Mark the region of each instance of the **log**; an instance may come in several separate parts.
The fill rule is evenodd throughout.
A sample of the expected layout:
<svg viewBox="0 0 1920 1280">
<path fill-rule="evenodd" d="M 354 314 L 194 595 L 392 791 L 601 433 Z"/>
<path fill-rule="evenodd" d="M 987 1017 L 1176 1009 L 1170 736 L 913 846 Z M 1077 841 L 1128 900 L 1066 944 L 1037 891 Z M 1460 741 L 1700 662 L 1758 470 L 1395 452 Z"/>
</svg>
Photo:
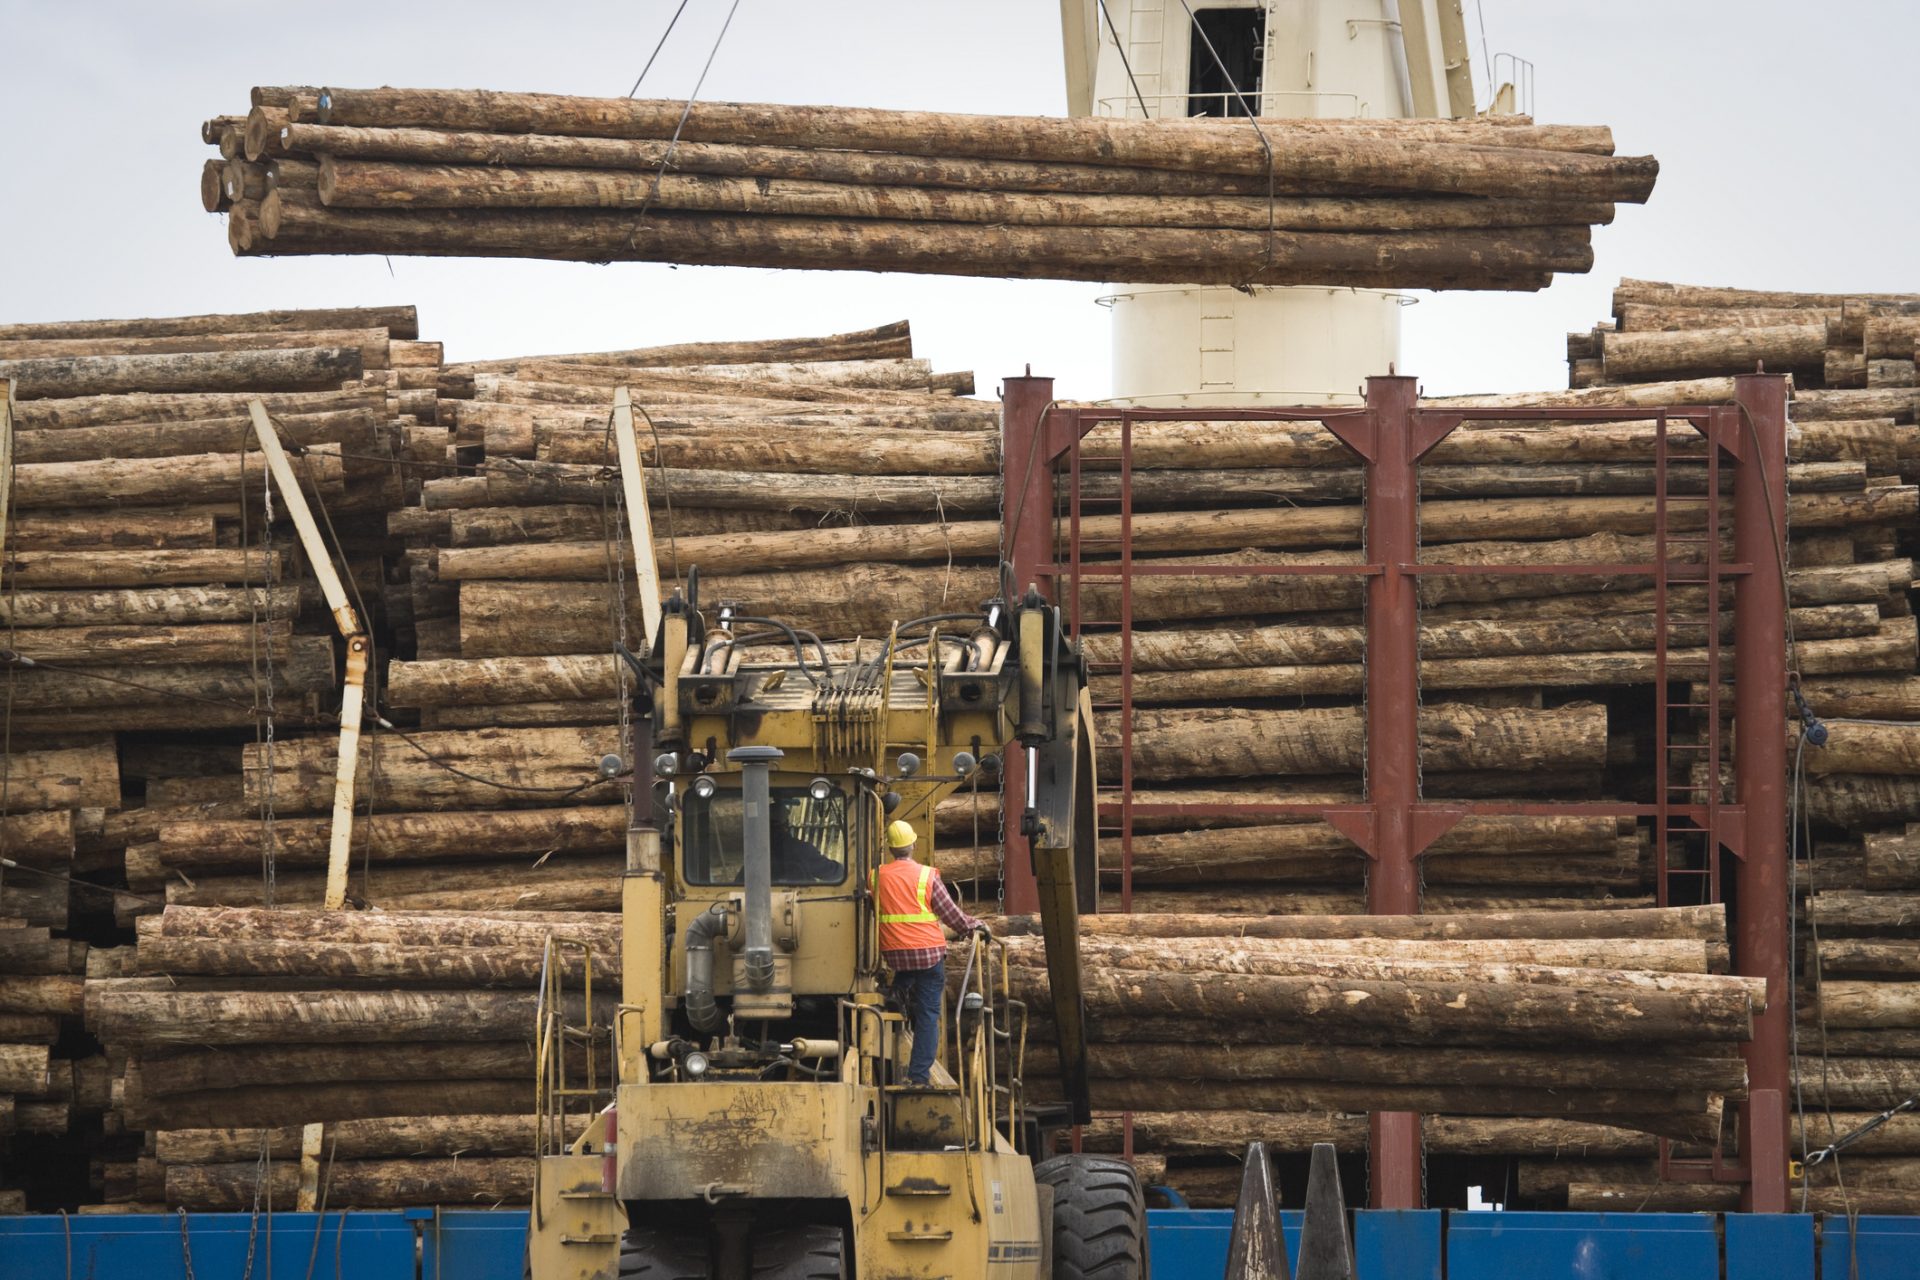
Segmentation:
<svg viewBox="0 0 1920 1280">
<path fill-rule="evenodd" d="M 60 337 L 0 340 L 0 360 L 11 360 L 93 356 L 128 356 L 173 353 L 204 353 L 358 347 L 363 370 L 387 369 L 389 336 L 385 327 L 372 328 L 281 331 L 130 337 Z"/>
<path fill-rule="evenodd" d="M 1422 1118 L 1424 1140 L 1430 1153 L 1466 1156 L 1505 1155 L 1538 1155 L 1600 1157 L 1650 1157 L 1657 1154 L 1653 1139 L 1642 1133 L 1601 1124 L 1522 1118 L 1429 1115 Z"/>
<path fill-rule="evenodd" d="M 1081 917 L 1083 936 L 1195 938 L 1216 937 L 1343 939 L 1373 938 L 1469 940 L 1510 938 L 1573 939 L 1585 938 L 1726 940 L 1725 907 L 1675 907 L 1625 913 L 1611 910 L 1576 911 L 1527 911 L 1445 916 L 1233 916 L 1229 914 L 1103 915 Z M 1030 931 L 1032 917 L 1015 917 L 1008 920 L 1008 930 Z"/>
<path fill-rule="evenodd" d="M 83 514 L 41 512 L 18 516 L 8 544 L 14 547 L 36 550 L 70 550 L 88 548 L 211 548 L 216 542 L 216 521 L 212 514 L 124 509 L 109 513 L 105 511 Z"/>
<path fill-rule="evenodd" d="M 75 850 L 73 813 L 63 810 L 9 813 L 0 818 L 0 855 L 31 866 L 54 867 L 71 859 Z M 12 931 L 0 930 L 0 955 L 5 954 L 4 949 Z M 10 795 L 10 804 L 18 804 Z"/>
<path fill-rule="evenodd" d="M 47 1045 L 20 1044 L 0 1044 L 0 1092 L 15 1094 L 44 1094 L 50 1090 L 49 1064 L 51 1051 Z"/>
<path fill-rule="evenodd" d="M 279 551 L 218 548 L 198 550 L 23 551 L 8 558 L 6 582 L 25 588 L 137 587 L 246 585 L 258 581 L 271 582 L 279 578 L 283 562 Z M 235 592 L 221 597 L 249 599 L 248 592 Z M 113 593 L 119 599 L 132 599 L 132 593 Z M 179 599 L 179 593 L 166 593 L 169 599 Z"/>
<path fill-rule="evenodd" d="M 93 426 L 69 426 L 22 432 L 16 438 L 17 460 L 24 463 L 73 462 L 113 457 L 174 457 L 191 454 L 236 452 L 254 444 L 252 422 L 244 416 L 218 416 L 201 419 L 139 423 L 110 423 Z M 274 416 L 284 441 L 293 445 L 351 444 L 362 453 L 375 449 L 376 414 L 366 409 L 350 409 Z"/>
<path fill-rule="evenodd" d="M 718 575 L 880 560 L 936 562 L 995 555 L 1001 530 L 996 522 L 872 526 L 797 533 L 725 535 L 680 539 L 675 556 Z M 1422 508 L 1422 538 L 1434 543 L 1538 537 L 1550 531 L 1646 533 L 1653 528 L 1655 503 L 1651 497 L 1593 497 L 1564 499 L 1524 498 L 1428 502 Z M 1281 548 L 1328 547 L 1352 543 L 1361 533 L 1362 511 L 1356 506 L 1273 510 L 1210 511 L 1203 522 L 1190 512 L 1142 512 L 1131 519 L 1136 552 L 1184 552 L 1257 546 Z M 442 581 L 485 578 L 594 579 L 605 577 L 607 552 L 604 541 L 515 547 L 445 549 L 438 555 L 437 572 Z M 1806 529 L 1901 520 L 1920 511 L 1920 488 L 1890 487 L 1856 494 L 1805 494 L 1790 500 L 1789 519 Z M 1119 534 L 1119 516 L 1090 516 L 1082 519 L 1083 539 L 1115 539 Z M 1669 516 L 1675 531 L 1699 527 L 1705 517 L 1698 510 Z"/>
<path fill-rule="evenodd" d="M 1212 1081 L 1176 1089 L 1159 1080 L 1101 1080 L 1094 1089 L 1094 1105 L 1102 1110 L 1191 1109 L 1321 1111 L 1403 1110 L 1421 1112 L 1448 1110 L 1455 1114 L 1520 1115 L 1585 1119 L 1604 1114 L 1612 1122 L 1676 1138 L 1711 1142 L 1717 1136 L 1722 1117 L 1716 1099 L 1704 1093 L 1603 1090 L 1588 1091 L 1506 1088 L 1479 1091 L 1437 1086 L 1390 1086 L 1278 1081 L 1270 1083 Z M 1038 1080 L 1032 1092 L 1044 1100 L 1058 1093 Z"/>
<path fill-rule="evenodd" d="M 0 975 L 0 1012 L 71 1017 L 79 1016 L 83 1012 L 86 989 L 85 978 L 69 974 L 49 975 Z"/>
<path fill-rule="evenodd" d="M 309 330 L 384 328 L 395 339 L 416 339 L 419 335 L 417 311 L 411 304 L 381 307 L 321 308 L 157 318 L 34 322 L 0 326 L 0 341 L 101 338 L 144 338 L 188 335 Z"/>
<path fill-rule="evenodd" d="M 277 1085 L 412 1080 L 515 1080 L 533 1077 L 536 1062 L 531 1040 L 516 1041 L 386 1044 L 244 1045 L 180 1052 L 139 1052 L 130 1056 L 125 1072 L 127 1107 L 137 1112 L 163 1109 L 167 1097 L 213 1090 L 243 1091 L 259 1080 Z"/>
<path fill-rule="evenodd" d="M 449 953 L 419 946 L 243 940 L 234 941 L 157 936 L 144 939 L 139 948 L 139 971 L 150 974 L 320 978 L 349 982 L 383 981 L 483 988 L 536 986 L 542 981 L 544 954 L 541 945 L 528 945 L 513 950 L 471 949 Z M 568 961 L 569 977 L 578 985 L 577 961 Z M 598 958 L 604 965 L 609 958 L 604 952 Z"/>
<path fill-rule="evenodd" d="M 244 715 L 243 723 L 251 723 L 253 703 L 265 677 L 250 666 L 239 662 L 225 667 L 195 663 L 142 665 L 127 668 L 126 676 L 108 684 L 90 674 L 99 667 L 79 671 L 45 668 L 23 670 L 11 676 L 13 709 L 17 713 L 146 706 L 173 707 L 173 718 L 187 725 L 203 708 L 180 705 L 182 699 L 225 702 Z M 334 680 L 333 645 L 326 636 L 294 636 L 289 639 L 290 658 L 274 670 L 275 691 L 284 695 L 330 691 Z"/>
<path fill-rule="evenodd" d="M 151 629 L 162 626 L 247 622 L 250 630 L 256 618 L 289 617 L 298 611 L 300 600 L 298 587 L 268 588 L 183 587 L 148 590 L 56 591 L 25 590 L 0 593 L 0 619 L 16 629 L 16 636 L 39 628 L 50 634 L 101 627 Z"/>
<path fill-rule="evenodd" d="M 619 752 L 617 727 L 598 728 L 477 730 L 410 734 L 406 740 L 383 734 L 362 738 L 359 771 L 368 778 L 378 771 L 382 803 L 398 809 L 414 809 L 579 804 L 610 798 L 618 785 L 596 774 L 601 757 Z M 337 741 L 329 738 L 277 743 L 270 759 L 275 803 L 288 813 L 331 806 Z M 248 800 L 258 801 L 267 793 L 267 754 L 261 744 L 249 744 L 242 750 Z M 447 770 L 447 764 L 489 781 L 481 781 Z"/>
<path fill-rule="evenodd" d="M 506 1040 L 529 1035 L 537 996 L 530 992 L 490 991 L 206 991 L 123 989 L 117 981 L 86 983 L 84 1002 L 88 1027 L 105 1042 L 127 1047 L 350 1042 L 369 1043 Z M 0 1007 L 15 1007 L 6 995 L 12 983 L 50 979 L 0 979 Z M 69 994 L 60 1012 L 78 1012 L 79 998 Z"/>
<path fill-rule="evenodd" d="M 538 166 L 421 164 L 327 156 L 322 157 L 318 192 L 326 207 L 349 209 L 523 209 L 640 208 L 751 215 L 1078 227 L 1166 227 L 1385 232 L 1608 223 L 1614 210 L 1605 201 L 1490 200 L 1466 197 L 1414 201 L 1391 197 L 1298 197 L 1032 193 L 759 176 Z"/>
<path fill-rule="evenodd" d="M 359 1160 L 325 1164 L 323 1176 L 328 1208 L 392 1208 L 426 1203 L 492 1206 L 526 1203 L 532 1196 L 535 1160 L 530 1156 L 402 1160 Z M 231 1164 L 169 1166 L 166 1171 L 166 1199 L 169 1204 L 193 1210 L 243 1210 L 253 1203 L 261 1183 L 259 1163 L 253 1161 Z M 297 1197 L 302 1172 L 297 1163 L 271 1166 L 265 1192 L 277 1203 L 293 1203 Z"/>
<path fill-rule="evenodd" d="M 1906 777 L 1920 776 L 1920 723 L 1901 724 L 1888 721 L 1835 719 L 1829 722 L 1830 735 L 1824 748 L 1805 753 L 1804 762 L 1809 771 L 1818 774 L 1885 774 Z"/>
<path fill-rule="evenodd" d="M 1190 124 L 1174 130 L 1154 123 L 1090 117 L 1068 119 L 899 112 L 852 108 L 703 103 L 686 113 L 682 102 L 404 89 L 329 90 L 325 124 L 685 140 L 1073 163 L 1097 156 L 1102 164 L 1189 171 L 1236 173 L 1320 183 L 1488 195 L 1645 200 L 1659 166 L 1649 158 L 1626 158 L 1510 147 L 1447 146 L 1444 140 L 1462 136 L 1430 125 L 1401 128 L 1279 124 L 1264 131 L 1271 158 L 1258 134 L 1223 123 Z M 296 99 L 289 123 L 319 120 L 317 98 Z"/>
<path fill-rule="evenodd" d="M 101 459 L 78 462 L 29 463 L 16 466 L 14 501 L 24 508 L 155 504 L 164 505 L 230 500 L 246 487 L 263 485 L 267 469 L 261 455 L 208 453 L 175 458 Z M 339 447 L 320 444 L 303 456 L 296 471 L 303 490 L 337 502 L 346 496 Z"/>
<path fill-rule="evenodd" d="M 1549 1050 L 1423 1048 L 1419 1051 L 1346 1045 L 1241 1045 L 1226 1053 L 1196 1045 L 1125 1043 L 1093 1045 L 1089 1054 L 1089 1071 L 1094 1080 L 1209 1081 L 1250 1083 L 1321 1080 L 1337 1084 L 1477 1088 L 1553 1088 L 1578 1079 L 1580 1089 L 1743 1092 L 1746 1085 L 1745 1063 L 1735 1055 L 1657 1058 L 1660 1089 L 1649 1086 L 1649 1058 L 1637 1053 L 1591 1053 Z M 1055 1056 L 1037 1047 L 1028 1057 L 1037 1076 L 1057 1074 Z"/>
<path fill-rule="evenodd" d="M 1750 1032 L 1749 1002 L 1681 992 L 1618 993 L 1551 987 L 1330 980 L 1221 973 L 1128 972 L 1087 974 L 1085 997 L 1092 1017 L 1188 1016 L 1231 1020 L 1250 1017 L 1295 1025 L 1316 1040 L 1335 1034 L 1383 1034 L 1426 1043 L 1553 1044 L 1744 1040 Z M 1016 990 L 1042 997 L 1045 975 L 1021 968 L 1014 973 Z"/>
<path fill-rule="evenodd" d="M 618 919 L 592 914 L 510 913 L 505 915 L 435 914 L 380 912 L 319 912 L 282 909 L 206 908 L 170 906 L 163 914 L 140 922 L 139 937 L 198 937 L 236 941 L 278 941 L 321 940 L 333 943 L 441 948 L 539 946 L 550 935 L 590 942 L 603 953 L 619 946 Z"/>
<path fill-rule="evenodd" d="M 530 1115 L 473 1115 L 381 1118 L 377 1120 L 344 1120 L 329 1124 L 325 1138 L 331 1158 L 339 1160 L 432 1156 L 519 1155 L 533 1148 L 535 1118 Z M 268 1129 L 225 1128 L 160 1130 L 154 1134 L 156 1156 L 167 1165 L 205 1165 L 257 1159 L 263 1144 L 274 1159 L 298 1159 L 302 1136 L 297 1126 Z"/>
<path fill-rule="evenodd" d="M 1426 943 L 1425 952 L 1404 950 L 1390 955 L 1343 954 L 1325 960 L 1285 944 L 1299 940 L 1243 940 L 1229 949 L 1211 943 L 1196 957 L 1192 944 L 1170 941 L 1135 943 L 1083 940 L 1084 954 L 1123 977 L 1181 968 L 1191 971 L 1392 983 L 1396 982 L 1537 984 L 1542 986 L 1624 991 L 1691 992 L 1765 1008 L 1765 988 L 1754 979 L 1698 973 L 1641 972 L 1617 967 L 1561 967 L 1540 963 L 1506 963 L 1478 958 L 1477 947 L 1470 956 L 1453 944 Z M 1028 969 L 1044 964 L 1044 956 L 1036 947 L 1011 944 L 1009 960 Z"/>
<path fill-rule="evenodd" d="M 1920 1027 L 1920 985 L 1901 982 L 1878 982 L 1847 979 L 1823 981 L 1820 985 L 1820 1006 L 1827 1025 L 1840 1028 Z"/>
<path fill-rule="evenodd" d="M 306 191 L 275 190 L 260 204 L 260 238 L 236 252 L 269 254 L 345 252 L 778 267 L 1098 280 L 1118 274 L 1145 282 L 1184 279 L 1253 285 L 1316 283 L 1366 287 L 1539 288 L 1555 270 L 1586 271 L 1592 264 L 1590 233 L 1586 226 L 1385 233 L 1196 230 L 1165 228 L 1036 227 L 780 217 L 657 211 L 638 224 L 628 212 L 576 210 L 345 210 L 324 207 Z"/>
<path fill-rule="evenodd" d="M 358 348 L 313 347 L 284 350 L 0 360 L 0 378 L 14 378 L 20 399 L 65 398 L 136 392 L 284 391 L 328 388 L 360 378 L 363 366 Z"/>
<path fill-rule="evenodd" d="M 1314 1142 L 1332 1142 L 1346 1150 L 1365 1145 L 1368 1130 L 1363 1116 L 1326 1113 L 1284 1114 L 1221 1111 L 1135 1112 L 1131 1117 L 1134 1148 L 1171 1156 L 1198 1155 L 1243 1156 L 1249 1142 L 1262 1141 L 1277 1151 L 1307 1150 Z M 1096 1116 L 1082 1131 L 1083 1151 L 1114 1154 L 1122 1149 L 1123 1125 L 1119 1117 Z"/>
<path fill-rule="evenodd" d="M 574 857 L 564 862 L 550 862 L 530 870 L 525 859 L 504 863 L 463 863 L 456 866 L 376 866 L 370 876 L 356 871 L 350 878 L 349 895 L 354 903 L 389 911 L 615 911 L 619 902 L 622 859 Z M 169 880 L 166 890 L 166 903 L 197 906 L 261 906 L 267 901 L 258 873 L 250 876 L 201 876 L 192 885 Z M 274 903 L 290 906 L 316 906 L 322 901 L 326 876 L 316 872 L 290 872 L 277 877 Z"/>
<path fill-rule="evenodd" d="M 507 854 L 598 853 L 624 849 L 628 819 L 624 805 L 597 805 L 527 810 L 484 810 L 465 812 L 375 813 L 355 821 L 357 856 L 383 861 L 488 858 Z M 261 857 L 262 835 L 257 819 L 170 822 L 157 832 L 160 859 L 168 866 L 188 870 L 252 865 Z M 327 859 L 331 818 L 288 818 L 274 823 L 273 850 L 277 864 L 289 866 L 321 866 Z"/>
<path fill-rule="evenodd" d="M 1778 370 L 1821 369 L 1826 349 L 1826 325 L 1818 318 L 1809 323 L 1764 327 L 1731 327 L 1674 332 L 1609 332 L 1600 334 L 1603 375 L 1613 382 L 1636 382 L 1724 373 L 1732 369 L 1749 370 L 1759 362 Z"/>
<path fill-rule="evenodd" d="M 1362 768 L 1364 718 L 1359 710 L 1334 708 L 1302 711 L 1257 711 L 1207 707 L 1186 710 L 1136 710 L 1133 722 L 1133 769 L 1136 782 L 1205 776 L 1222 777 L 1351 772 Z M 1423 764 L 1430 769 L 1501 769 L 1572 768 L 1597 765 L 1605 758 L 1606 710 L 1597 704 L 1573 704 L 1550 711 L 1501 710 L 1446 704 L 1422 710 Z M 1098 727 L 1098 769 L 1109 776 L 1117 776 L 1118 728 L 1106 723 Z"/>
<path fill-rule="evenodd" d="M 1902 977 L 1920 974 L 1920 941 L 1872 940 L 1845 938 L 1829 938 L 1820 940 L 1817 951 L 1820 974 Z"/>
<path fill-rule="evenodd" d="M 16 424 L 23 430 L 48 430 L 117 424 L 173 422 L 245 415 L 252 400 L 258 399 L 275 415 L 357 410 L 386 411 L 386 397 L 359 385 L 343 390 L 280 392 L 205 392 L 138 394 L 107 394 L 27 403 L 16 407 Z"/>
<path fill-rule="evenodd" d="M 180 626 L 97 626 L 14 629 L 10 639 L 17 653 L 41 661 L 80 666 L 126 663 L 238 663 L 271 657 L 276 662 L 287 662 L 294 651 L 291 621 L 263 622 L 258 625 L 232 623 Z"/>
<path fill-rule="evenodd" d="M 85 808 L 118 808 L 120 804 L 120 780 L 117 753 L 110 737 L 87 746 L 36 750 L 15 750 L 4 757 L 4 771 L 9 807 L 21 810 L 69 810 Z M 19 673 L 15 680 L 36 673 Z"/>
</svg>

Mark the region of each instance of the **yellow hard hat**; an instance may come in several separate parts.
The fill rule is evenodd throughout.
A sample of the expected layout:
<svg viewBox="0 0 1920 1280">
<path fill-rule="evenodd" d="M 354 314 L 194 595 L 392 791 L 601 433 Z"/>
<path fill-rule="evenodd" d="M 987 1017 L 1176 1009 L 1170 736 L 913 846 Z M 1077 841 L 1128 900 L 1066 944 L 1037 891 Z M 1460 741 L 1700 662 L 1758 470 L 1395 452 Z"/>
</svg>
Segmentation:
<svg viewBox="0 0 1920 1280">
<path fill-rule="evenodd" d="M 910 848 L 917 842 L 917 834 L 910 824 L 902 820 L 896 820 L 889 825 L 886 832 L 888 846 L 892 849 Z"/>
</svg>

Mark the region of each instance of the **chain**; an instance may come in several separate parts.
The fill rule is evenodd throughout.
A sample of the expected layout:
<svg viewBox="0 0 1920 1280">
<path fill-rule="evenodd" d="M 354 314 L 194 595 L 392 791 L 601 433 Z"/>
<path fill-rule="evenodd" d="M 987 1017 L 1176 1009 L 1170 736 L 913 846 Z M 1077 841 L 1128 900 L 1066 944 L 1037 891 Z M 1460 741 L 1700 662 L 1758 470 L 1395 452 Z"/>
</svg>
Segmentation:
<svg viewBox="0 0 1920 1280">
<path fill-rule="evenodd" d="M 177 1210 L 183 1259 L 184 1280 L 197 1280 L 193 1266 L 189 1234 L 189 1221 L 187 1213 L 183 1208 Z"/>
<path fill-rule="evenodd" d="M 274 516 L 271 480 L 262 468 L 263 521 L 259 548 L 263 567 L 258 588 L 254 579 L 255 547 L 248 521 L 246 450 L 244 439 L 240 447 L 240 500 L 243 583 L 249 594 L 250 622 L 250 664 L 254 689 L 256 744 L 260 746 L 263 766 L 260 807 L 260 846 L 264 904 L 270 909 L 274 906 L 277 875 L 275 837 L 274 764 L 276 735 L 274 722 L 275 674 L 272 648 L 276 617 L 274 554 L 271 529 Z M 265 597 L 266 644 L 261 644 L 261 596 Z"/>
</svg>

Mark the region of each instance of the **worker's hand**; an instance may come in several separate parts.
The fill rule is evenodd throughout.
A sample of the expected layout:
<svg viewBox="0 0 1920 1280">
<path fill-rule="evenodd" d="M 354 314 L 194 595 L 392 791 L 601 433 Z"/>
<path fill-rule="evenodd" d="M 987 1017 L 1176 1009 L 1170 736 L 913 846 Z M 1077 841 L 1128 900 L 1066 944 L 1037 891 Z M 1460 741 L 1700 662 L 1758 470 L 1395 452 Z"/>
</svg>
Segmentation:
<svg viewBox="0 0 1920 1280">
<path fill-rule="evenodd" d="M 975 922 L 972 932 L 979 939 L 984 942 L 991 942 L 994 937 L 988 925 L 983 922 Z"/>
</svg>

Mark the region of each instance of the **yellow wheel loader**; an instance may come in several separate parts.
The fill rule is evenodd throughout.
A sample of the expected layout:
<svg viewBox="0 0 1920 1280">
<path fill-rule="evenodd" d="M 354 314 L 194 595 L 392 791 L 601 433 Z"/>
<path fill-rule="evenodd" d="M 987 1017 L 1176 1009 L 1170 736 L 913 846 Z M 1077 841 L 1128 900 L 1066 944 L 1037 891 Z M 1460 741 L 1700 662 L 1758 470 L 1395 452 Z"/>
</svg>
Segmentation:
<svg viewBox="0 0 1920 1280">
<path fill-rule="evenodd" d="M 541 1148 L 527 1254 L 531 1280 L 642 1277 L 652 1280 L 1041 1280 L 1144 1280 L 1147 1248 L 1141 1188 L 1127 1163 L 1081 1155 L 1043 1156 L 1048 1131 L 1089 1118 L 1076 924 L 1097 886 L 1093 757 L 1083 663 L 1064 638 L 1058 612 L 1035 592 L 990 603 L 982 612 L 903 621 L 885 637 L 831 647 L 793 626 L 720 608 L 710 623 L 698 609 L 696 577 L 664 607 L 645 658 L 626 657 L 638 684 L 628 758 L 605 767 L 632 770 L 632 816 L 623 886 L 620 1002 L 593 1006 L 590 957 L 551 945 L 539 1009 Z M 1006 806 L 1030 838 L 1051 984 L 1050 1009 L 1030 1010 L 1011 994 L 1004 945 L 976 935 L 951 950 L 938 1063 L 931 1087 L 908 1085 L 909 1023 L 888 1001 L 871 886 L 889 823 L 905 819 L 921 834 L 917 857 L 940 865 L 933 810 L 942 799 L 978 787 L 994 802 L 1005 751 L 1023 752 L 1028 786 Z M 1044 1025 L 1057 1046 L 1061 1100 L 1035 1106 L 1022 1079 L 1030 1031 Z"/>
</svg>

